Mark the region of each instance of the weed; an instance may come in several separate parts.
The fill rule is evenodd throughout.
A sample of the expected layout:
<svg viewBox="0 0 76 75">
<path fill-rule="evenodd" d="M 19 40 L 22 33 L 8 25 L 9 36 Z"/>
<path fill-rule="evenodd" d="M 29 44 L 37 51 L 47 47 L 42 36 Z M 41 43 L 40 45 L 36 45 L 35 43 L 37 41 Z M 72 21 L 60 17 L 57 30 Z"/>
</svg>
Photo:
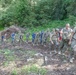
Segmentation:
<svg viewBox="0 0 76 75">
<path fill-rule="evenodd" d="M 18 75 L 18 73 L 16 69 L 14 69 L 11 73 L 11 75 Z"/>
</svg>

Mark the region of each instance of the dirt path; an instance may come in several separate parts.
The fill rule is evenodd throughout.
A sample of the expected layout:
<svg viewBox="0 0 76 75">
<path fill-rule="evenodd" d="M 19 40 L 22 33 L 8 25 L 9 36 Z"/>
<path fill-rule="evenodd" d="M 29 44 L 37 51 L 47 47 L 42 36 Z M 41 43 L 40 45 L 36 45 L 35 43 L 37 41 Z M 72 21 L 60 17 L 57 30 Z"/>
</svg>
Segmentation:
<svg viewBox="0 0 76 75">
<path fill-rule="evenodd" d="M 10 73 L 13 68 L 16 67 L 17 68 L 21 68 L 22 66 L 27 65 L 27 59 L 30 57 L 34 58 L 34 55 L 38 53 L 40 53 L 44 56 L 46 61 L 45 64 L 41 65 L 42 67 L 48 70 L 47 74 L 45 75 L 76 75 L 76 61 L 73 62 L 75 63 L 69 63 L 68 61 L 64 62 L 63 58 L 62 60 L 62 55 L 57 54 L 53 52 L 46 47 L 40 46 L 34 46 L 30 43 L 26 44 L 28 43 L 22 43 L 21 45 L 18 43 L 14 46 L 8 43 L 7 44 L 2 46 L 1 44 L 0 47 L 0 75 L 12 75 Z M 9 60 L 9 64 L 8 62 Z"/>
</svg>

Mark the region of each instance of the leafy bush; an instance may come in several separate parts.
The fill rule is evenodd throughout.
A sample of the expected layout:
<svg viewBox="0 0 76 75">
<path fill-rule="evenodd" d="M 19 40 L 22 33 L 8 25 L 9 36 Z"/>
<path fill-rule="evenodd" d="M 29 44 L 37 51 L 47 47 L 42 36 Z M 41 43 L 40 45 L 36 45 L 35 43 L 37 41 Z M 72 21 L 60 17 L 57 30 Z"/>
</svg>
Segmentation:
<svg viewBox="0 0 76 75">
<path fill-rule="evenodd" d="M 1 28 L 3 25 L 3 27 L 5 26 L 9 26 L 14 24 L 14 25 L 16 24 L 23 27 L 32 27 L 41 26 L 45 26 L 45 23 L 48 27 L 48 23 L 50 24 L 56 20 L 57 20 L 57 23 L 60 19 L 62 23 L 62 20 L 66 21 L 64 20 L 69 19 L 70 22 L 71 20 L 72 25 L 76 20 L 76 9 L 75 11 L 76 4 L 76 0 L 7 0 L 9 1 L 5 0 L 1 0 L 0 2 L 1 6 L 0 7 L 2 10 L 0 10 L 0 15 L 1 13 L 0 18 L 0 24 Z"/>
</svg>

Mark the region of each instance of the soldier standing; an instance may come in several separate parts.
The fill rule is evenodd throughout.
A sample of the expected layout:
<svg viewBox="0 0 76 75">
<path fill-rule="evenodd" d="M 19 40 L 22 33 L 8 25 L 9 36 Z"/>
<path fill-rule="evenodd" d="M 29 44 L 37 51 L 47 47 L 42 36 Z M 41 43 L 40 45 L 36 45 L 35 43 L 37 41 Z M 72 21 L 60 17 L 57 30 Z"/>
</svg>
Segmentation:
<svg viewBox="0 0 76 75">
<path fill-rule="evenodd" d="M 76 60 L 76 25 L 73 30 L 73 34 L 72 43 L 72 47 L 74 51 L 74 57 Z"/>
<path fill-rule="evenodd" d="M 11 35 L 12 44 L 14 45 L 15 41 L 15 35 L 14 31 Z"/>
<path fill-rule="evenodd" d="M 44 31 L 41 31 L 40 36 L 40 44 L 42 44 L 42 38 Z"/>
<path fill-rule="evenodd" d="M 76 27 L 74 27 L 73 32 L 72 44 L 72 46 L 73 48 L 76 43 Z"/>
<path fill-rule="evenodd" d="M 65 51 L 70 51 L 70 55 L 67 56 L 70 57 L 71 57 L 72 53 L 71 43 L 73 30 L 70 28 L 70 24 L 69 23 L 65 25 L 67 26 L 61 30 L 62 40 L 60 48 L 60 50 L 63 50 L 61 51 L 64 55 Z"/>
<path fill-rule="evenodd" d="M 26 42 L 28 43 L 30 37 L 30 33 L 28 33 L 30 32 L 26 33 Z"/>
<path fill-rule="evenodd" d="M 1 43 L 3 46 L 5 37 L 3 34 L 1 37 Z"/>
<path fill-rule="evenodd" d="M 43 34 L 42 39 L 42 45 L 44 45 L 45 47 L 46 41 L 46 30 Z"/>
<path fill-rule="evenodd" d="M 32 35 L 32 43 L 34 46 L 35 42 L 36 34 L 34 32 Z"/>
<path fill-rule="evenodd" d="M 37 31 L 35 38 L 35 44 L 38 45 L 39 43 L 39 37 L 40 39 L 39 35 L 40 36 L 38 32 Z"/>
<path fill-rule="evenodd" d="M 56 53 L 57 51 L 59 48 L 58 49 L 59 45 L 59 40 L 58 42 L 59 34 L 59 29 L 55 29 L 55 32 L 54 30 L 52 35 L 50 34 L 51 47 L 53 47 L 53 49 Z"/>
<path fill-rule="evenodd" d="M 23 38 L 23 33 L 19 32 L 19 44 L 20 46 L 24 43 Z"/>
</svg>

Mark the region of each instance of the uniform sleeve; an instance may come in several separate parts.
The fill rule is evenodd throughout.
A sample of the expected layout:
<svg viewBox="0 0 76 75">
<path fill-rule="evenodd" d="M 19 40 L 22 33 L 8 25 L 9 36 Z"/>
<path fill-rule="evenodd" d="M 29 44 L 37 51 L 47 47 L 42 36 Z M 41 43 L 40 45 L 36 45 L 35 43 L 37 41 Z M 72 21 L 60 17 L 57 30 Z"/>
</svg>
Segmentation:
<svg viewBox="0 0 76 75">
<path fill-rule="evenodd" d="M 76 27 L 74 27 L 73 31 L 75 34 L 76 30 Z"/>
<path fill-rule="evenodd" d="M 71 32 L 73 32 L 73 29 L 71 29 Z"/>
</svg>

